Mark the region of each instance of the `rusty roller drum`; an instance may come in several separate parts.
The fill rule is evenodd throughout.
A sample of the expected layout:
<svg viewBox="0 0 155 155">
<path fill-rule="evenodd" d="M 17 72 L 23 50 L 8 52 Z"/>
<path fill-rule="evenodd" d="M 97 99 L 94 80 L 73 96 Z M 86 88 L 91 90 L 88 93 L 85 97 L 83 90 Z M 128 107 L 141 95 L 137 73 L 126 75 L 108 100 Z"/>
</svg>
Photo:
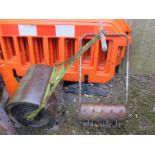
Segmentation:
<svg viewBox="0 0 155 155">
<path fill-rule="evenodd" d="M 99 122 L 108 121 L 110 122 L 121 121 L 125 120 L 127 116 L 127 109 L 125 103 L 124 105 L 122 104 L 108 104 L 92 103 L 81 103 L 80 108 L 80 110 L 79 117 L 81 121 L 95 121 Z"/>
<path fill-rule="evenodd" d="M 6 107 L 7 112 L 12 122 L 18 124 L 22 126 L 33 127 L 37 128 L 38 127 L 42 127 L 52 122 L 53 126 L 56 122 L 56 118 L 57 119 L 61 104 L 61 96 L 62 84 L 59 84 L 58 86 L 48 101 L 45 108 L 40 112 L 36 118 L 31 121 L 26 120 L 24 116 L 27 113 L 29 113 L 37 109 L 40 105 L 43 99 L 45 91 L 47 87 L 48 82 L 51 75 L 52 69 L 52 67 L 46 65 L 40 64 L 36 65 L 33 65 L 27 72 L 20 82 L 19 86 L 15 93 L 10 99 Z"/>
</svg>

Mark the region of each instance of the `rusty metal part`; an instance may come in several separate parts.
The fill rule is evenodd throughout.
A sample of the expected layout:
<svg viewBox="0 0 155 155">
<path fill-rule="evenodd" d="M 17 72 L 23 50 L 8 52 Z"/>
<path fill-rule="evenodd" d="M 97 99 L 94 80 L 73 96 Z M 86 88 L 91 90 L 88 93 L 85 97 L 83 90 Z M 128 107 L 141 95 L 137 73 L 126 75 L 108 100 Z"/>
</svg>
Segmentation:
<svg viewBox="0 0 155 155">
<path fill-rule="evenodd" d="M 0 104 L 0 134 L 5 134 L 12 135 L 16 134 L 15 128 L 13 126 L 6 113 Z"/>
<path fill-rule="evenodd" d="M 35 127 L 41 127 L 45 126 L 50 123 L 52 123 L 52 126 L 56 123 L 59 112 L 61 105 L 61 100 L 60 102 L 61 96 L 62 84 L 59 85 L 54 92 L 48 101 L 47 105 L 46 106 L 34 120 L 30 121 L 26 120 L 24 116 L 26 113 L 30 113 L 34 110 L 38 108 L 41 103 L 43 99 L 46 88 L 52 71 L 52 67 L 46 65 L 40 64 L 31 67 L 27 72 L 20 82 L 19 88 L 17 89 L 15 93 L 9 101 L 6 107 L 8 115 L 13 122 L 22 126 Z"/>
<path fill-rule="evenodd" d="M 116 121 L 112 122 L 106 121 L 102 121 L 98 122 L 94 121 L 81 121 L 80 124 L 85 127 L 95 127 L 110 128 L 120 128 L 121 126 L 121 122 Z"/>
<path fill-rule="evenodd" d="M 91 103 L 81 103 L 80 108 L 80 110 L 79 117 L 81 121 L 106 121 L 115 122 L 116 120 L 118 121 L 122 121 L 126 119 L 127 113 L 127 109 L 125 104 L 107 104 Z"/>
</svg>

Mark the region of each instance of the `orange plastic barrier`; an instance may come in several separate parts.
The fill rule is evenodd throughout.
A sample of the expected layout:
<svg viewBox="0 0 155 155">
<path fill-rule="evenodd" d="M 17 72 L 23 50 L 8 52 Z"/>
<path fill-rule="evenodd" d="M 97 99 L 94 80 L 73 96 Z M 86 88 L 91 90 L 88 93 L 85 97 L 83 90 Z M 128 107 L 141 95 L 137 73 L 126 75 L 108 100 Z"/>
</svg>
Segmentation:
<svg viewBox="0 0 155 155">
<path fill-rule="evenodd" d="M 131 29 L 128 25 L 125 20 L 0 20 L 0 72 L 5 82 L 8 91 L 11 96 L 16 89 L 18 85 L 18 83 L 14 76 L 14 74 L 19 76 L 23 76 L 28 68 L 33 64 L 37 64 L 41 63 L 50 65 L 52 66 L 56 63 L 66 60 L 73 55 L 79 50 L 80 46 L 80 39 L 84 34 L 89 33 L 99 33 L 99 28 L 98 23 L 102 21 L 106 33 L 111 34 L 127 34 L 131 43 L 132 38 L 131 37 Z M 125 51 L 127 44 L 126 39 L 123 37 L 106 36 L 107 46 L 108 44 L 108 49 L 107 53 L 103 53 L 101 49 L 101 44 L 99 40 L 84 54 L 82 62 L 83 66 L 82 81 L 86 77 L 88 78 L 88 82 L 101 83 L 105 83 L 112 79 L 114 75 L 116 66 L 120 64 L 123 57 L 124 57 Z M 77 61 L 64 77 L 64 80 L 71 81 L 78 81 L 78 69 L 79 59 Z M 92 38 L 88 37 L 83 40 L 83 45 Z"/>
</svg>

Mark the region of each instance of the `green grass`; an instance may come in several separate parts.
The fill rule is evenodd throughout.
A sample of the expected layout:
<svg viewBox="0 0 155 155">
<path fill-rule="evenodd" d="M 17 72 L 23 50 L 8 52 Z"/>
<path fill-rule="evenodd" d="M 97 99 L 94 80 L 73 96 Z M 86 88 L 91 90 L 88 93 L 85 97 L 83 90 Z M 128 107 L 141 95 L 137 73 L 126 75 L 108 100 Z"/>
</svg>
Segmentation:
<svg viewBox="0 0 155 155">
<path fill-rule="evenodd" d="M 153 108 L 155 107 L 155 79 L 149 80 L 148 81 L 148 77 L 132 77 L 130 80 L 130 90 L 128 108 L 129 113 L 128 116 L 127 120 L 122 123 L 120 128 L 116 128 L 86 127 L 81 126 L 78 120 L 78 119 L 75 107 L 72 101 L 65 103 L 65 105 L 67 112 L 68 113 L 63 115 L 61 127 L 58 130 L 50 134 L 91 134 L 95 135 L 102 134 L 122 135 L 131 134 L 129 135 L 136 134 L 155 134 L 155 112 L 153 112 Z M 112 93 L 111 97 L 108 99 L 103 98 L 102 101 L 112 102 L 111 101 L 119 102 L 123 102 L 124 98 L 124 78 L 123 78 L 119 76 L 113 80 L 113 84 Z M 70 98 L 71 94 L 67 96 Z"/>
</svg>

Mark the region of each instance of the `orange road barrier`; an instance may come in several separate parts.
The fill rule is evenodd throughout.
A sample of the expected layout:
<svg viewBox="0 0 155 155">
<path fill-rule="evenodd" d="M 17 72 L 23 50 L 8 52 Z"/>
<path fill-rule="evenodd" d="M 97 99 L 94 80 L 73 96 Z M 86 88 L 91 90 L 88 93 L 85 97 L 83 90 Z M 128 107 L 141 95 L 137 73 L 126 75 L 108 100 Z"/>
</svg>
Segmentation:
<svg viewBox="0 0 155 155">
<path fill-rule="evenodd" d="M 10 96 L 12 95 L 18 86 L 18 83 L 14 75 L 22 77 L 30 66 L 34 64 L 47 64 L 52 66 L 56 63 L 62 62 L 66 60 L 73 55 L 79 50 L 80 46 L 80 40 L 83 35 L 89 33 L 99 33 L 99 28 L 98 26 L 99 22 L 103 22 L 104 29 L 107 34 L 128 34 L 130 44 L 132 40 L 131 33 L 131 29 L 125 20 L 111 20 L 105 19 L 107 20 L 0 20 L 0 73 L 3 78 Z M 88 80 L 88 82 L 99 83 L 105 83 L 109 81 L 113 78 L 115 71 L 116 66 L 120 64 L 124 56 L 127 44 L 125 38 L 120 36 L 106 36 L 106 40 L 108 48 L 107 52 L 103 52 L 101 48 L 101 44 L 99 40 L 83 55 L 82 60 L 82 82 L 86 77 Z M 79 61 L 78 59 L 68 72 L 64 75 L 64 80 L 69 81 L 78 81 L 78 69 Z M 83 39 L 83 44 L 89 41 L 92 37 L 90 36 Z"/>
</svg>

